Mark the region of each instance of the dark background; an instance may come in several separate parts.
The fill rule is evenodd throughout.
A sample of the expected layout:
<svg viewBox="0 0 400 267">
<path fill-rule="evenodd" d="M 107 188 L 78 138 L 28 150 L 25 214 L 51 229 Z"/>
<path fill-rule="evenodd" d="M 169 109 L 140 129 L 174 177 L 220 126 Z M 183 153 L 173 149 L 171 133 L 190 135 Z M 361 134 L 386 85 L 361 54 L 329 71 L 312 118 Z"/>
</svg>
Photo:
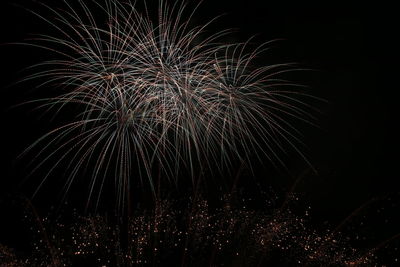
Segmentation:
<svg viewBox="0 0 400 267">
<path fill-rule="evenodd" d="M 256 41 L 267 41 L 273 39 L 285 39 L 278 42 L 265 58 L 277 62 L 299 62 L 302 66 L 314 69 L 299 78 L 301 83 L 310 87 L 309 92 L 328 101 L 317 105 L 321 112 L 317 115 L 319 128 L 302 125 L 300 129 L 304 134 L 304 140 L 308 147 L 304 152 L 318 171 L 318 175 L 311 175 L 303 180 L 297 189 L 305 198 L 312 209 L 316 221 L 328 221 L 334 224 L 341 221 L 356 208 L 374 198 L 387 199 L 399 193 L 398 156 L 397 149 L 398 137 L 395 131 L 398 121 L 397 113 L 398 101 L 397 95 L 398 85 L 396 70 L 398 66 L 396 38 L 398 34 L 397 20 L 392 7 L 386 6 L 342 4 L 336 1 L 329 4 L 295 4 L 282 1 L 206 1 L 202 5 L 195 20 L 201 22 L 220 14 L 226 14 L 209 29 L 231 28 L 238 29 L 233 36 L 242 42 L 256 34 Z M 24 173 L 16 162 L 17 154 L 52 127 L 47 120 L 40 120 L 38 114 L 30 112 L 27 108 L 10 108 L 16 104 L 31 99 L 35 93 L 29 93 L 33 84 L 12 84 L 21 79 L 21 69 L 45 59 L 46 54 L 36 49 L 4 43 L 24 41 L 30 34 L 44 32 L 48 27 L 22 8 L 13 5 L 14 1 L 3 1 L 0 10 L 1 44 L 0 48 L 1 70 L 1 136 L 0 142 L 1 152 L 0 192 L 2 196 L 27 192 L 19 185 Z M 290 188 L 299 174 L 308 167 L 299 157 L 289 162 L 290 174 L 286 176 L 280 172 L 264 173 L 262 167 L 258 168 L 257 179 L 264 179 L 277 188 Z M 395 207 L 385 216 L 390 220 L 395 220 L 400 207 Z M 35 7 L 31 2 L 16 1 L 24 6 Z M 397 226 L 391 225 L 392 234 L 396 234 Z"/>
</svg>

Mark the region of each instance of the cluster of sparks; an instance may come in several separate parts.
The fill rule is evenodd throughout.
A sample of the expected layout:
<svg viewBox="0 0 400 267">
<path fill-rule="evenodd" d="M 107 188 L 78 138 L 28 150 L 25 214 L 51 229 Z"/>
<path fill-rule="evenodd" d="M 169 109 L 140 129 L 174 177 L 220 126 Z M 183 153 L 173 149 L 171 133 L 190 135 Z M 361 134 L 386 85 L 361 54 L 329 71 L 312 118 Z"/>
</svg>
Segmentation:
<svg viewBox="0 0 400 267">
<path fill-rule="evenodd" d="M 35 231 L 37 223 L 31 222 L 33 232 L 37 232 L 32 257 L 19 259 L 9 251 L 8 264 L 14 263 L 18 266 L 73 266 L 77 265 L 116 266 L 144 266 L 151 265 L 194 266 L 258 266 L 375 266 L 377 259 L 372 250 L 351 248 L 344 235 L 327 230 L 313 230 L 307 224 L 308 216 L 298 215 L 288 209 L 275 209 L 269 212 L 257 211 L 243 206 L 249 200 L 243 200 L 242 207 L 228 206 L 213 209 L 206 200 L 199 199 L 186 209 L 176 209 L 173 202 L 165 200 L 159 202 L 154 210 L 142 211 L 130 217 L 126 226 L 115 225 L 105 216 L 77 216 L 71 223 L 55 223 L 48 219 L 41 219 L 42 229 Z"/>
<path fill-rule="evenodd" d="M 108 18 L 104 27 L 90 7 L 82 1 L 78 1 L 80 8 L 74 8 L 65 1 L 66 9 L 62 11 L 46 6 L 54 17 L 48 18 L 36 13 L 61 35 L 38 35 L 30 45 L 47 49 L 56 54 L 56 58 L 37 65 L 42 69 L 27 79 L 44 79 L 44 84 L 59 85 L 59 95 L 45 100 L 43 106 L 56 113 L 68 106 L 74 105 L 79 111 L 74 120 L 46 134 L 31 146 L 27 151 L 39 145 L 43 147 L 35 156 L 41 159 L 34 172 L 51 159 L 55 159 L 53 166 L 40 184 L 39 189 L 53 171 L 64 162 L 68 162 L 64 171 L 68 175 L 65 187 L 67 192 L 80 170 L 89 168 L 92 175 L 88 200 L 97 194 L 97 204 L 106 178 L 113 171 L 120 205 L 128 198 L 134 175 L 141 181 L 146 179 L 154 190 L 154 169 L 163 174 L 164 178 L 176 183 L 183 170 L 193 179 L 205 170 L 221 171 L 224 167 L 232 165 L 232 158 L 249 165 L 252 160 L 263 155 L 272 161 L 282 163 L 278 152 L 287 150 L 287 144 L 303 156 L 297 147 L 300 142 L 297 136 L 298 132 L 285 120 L 286 116 L 308 121 L 310 116 L 305 110 L 307 105 L 295 97 L 302 93 L 280 87 L 291 83 L 279 78 L 280 74 L 294 70 L 290 64 L 279 64 L 255 67 L 253 62 L 267 47 L 266 43 L 248 53 L 248 43 L 223 44 L 219 41 L 230 31 L 224 30 L 214 34 L 206 34 L 207 25 L 192 26 L 192 19 L 195 8 L 185 20 L 183 14 L 188 9 L 185 3 L 169 5 L 163 0 L 159 1 L 158 19 L 152 20 L 148 10 L 142 14 L 133 3 L 108 0 L 103 4 L 91 3 Z"/>
</svg>

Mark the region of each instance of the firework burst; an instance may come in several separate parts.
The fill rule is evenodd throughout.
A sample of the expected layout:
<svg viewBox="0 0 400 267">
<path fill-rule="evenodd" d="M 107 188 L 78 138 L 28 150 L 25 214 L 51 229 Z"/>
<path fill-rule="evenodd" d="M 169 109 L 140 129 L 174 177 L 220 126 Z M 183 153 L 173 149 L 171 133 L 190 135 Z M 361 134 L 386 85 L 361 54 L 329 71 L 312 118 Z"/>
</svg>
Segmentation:
<svg viewBox="0 0 400 267">
<path fill-rule="evenodd" d="M 105 15 L 107 23 L 100 23 L 91 6 L 79 0 L 79 8 L 73 7 L 65 1 L 65 10 L 60 10 L 46 6 L 53 16 L 48 18 L 34 13 L 52 26 L 58 33 L 53 35 L 39 35 L 29 44 L 46 49 L 55 54 L 56 58 L 39 64 L 40 70 L 26 79 L 44 79 L 44 83 L 60 90 L 56 97 L 38 100 L 44 102 L 41 106 L 57 114 L 73 104 L 78 111 L 74 120 L 47 133 L 25 151 L 30 152 L 35 147 L 41 147 L 35 158 L 38 163 L 33 171 L 43 167 L 51 159 L 56 161 L 36 190 L 38 190 L 56 168 L 67 162 L 64 173 L 68 173 L 65 188 L 66 193 L 80 171 L 87 170 L 91 173 L 89 200 L 95 196 L 97 205 L 107 177 L 113 174 L 118 194 L 118 205 L 122 205 L 129 196 L 133 182 L 147 180 L 154 192 L 153 175 L 162 173 L 164 178 L 175 184 L 183 172 L 195 180 L 205 170 L 216 169 L 222 171 L 233 164 L 232 158 L 249 166 L 254 157 L 266 157 L 272 161 L 281 163 L 278 150 L 285 151 L 288 144 L 303 156 L 296 146 L 300 143 L 295 129 L 285 120 L 286 116 L 308 121 L 307 105 L 297 99 L 298 92 L 280 89 L 282 85 L 291 84 L 279 78 L 282 73 L 293 70 L 293 65 L 283 64 L 254 67 L 253 62 L 268 45 L 263 45 L 248 53 L 248 43 L 223 44 L 220 39 L 230 31 L 226 30 L 213 34 L 207 34 L 205 30 L 208 25 L 192 26 L 192 18 L 194 11 L 185 19 L 183 14 L 188 10 L 186 3 L 168 5 L 165 1 L 159 0 L 157 19 L 152 20 L 147 7 L 142 14 L 134 3 L 108 0 L 103 3 L 90 3 Z"/>
</svg>

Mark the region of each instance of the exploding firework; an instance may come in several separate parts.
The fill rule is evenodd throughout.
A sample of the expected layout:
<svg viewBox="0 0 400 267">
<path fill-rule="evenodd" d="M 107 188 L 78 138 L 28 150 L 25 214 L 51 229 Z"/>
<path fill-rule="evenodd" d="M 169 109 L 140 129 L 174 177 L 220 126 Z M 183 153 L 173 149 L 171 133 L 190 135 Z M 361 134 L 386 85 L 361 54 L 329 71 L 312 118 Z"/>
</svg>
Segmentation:
<svg viewBox="0 0 400 267">
<path fill-rule="evenodd" d="M 66 193 L 80 171 L 85 170 L 91 174 L 89 200 L 96 196 L 97 204 L 108 176 L 114 176 L 119 205 L 124 205 L 134 183 L 147 181 L 154 192 L 154 176 L 162 174 L 163 179 L 176 184 L 179 176 L 190 176 L 194 182 L 206 170 L 217 170 L 221 172 L 233 165 L 233 159 L 248 166 L 254 158 L 265 158 L 283 165 L 278 154 L 289 147 L 294 149 L 304 158 L 297 147 L 301 142 L 297 137 L 298 131 L 284 118 L 291 117 L 305 121 L 311 119 L 306 111 L 307 105 L 298 98 L 301 93 L 283 88 L 290 83 L 280 78 L 282 73 L 292 71 L 294 67 L 289 64 L 279 64 L 255 67 L 254 60 L 266 49 L 267 43 L 249 51 L 247 43 L 224 44 L 220 41 L 230 30 L 219 31 L 215 34 L 208 34 L 205 30 L 212 21 L 203 26 L 192 26 L 193 10 L 185 19 L 184 14 L 188 9 L 185 3 L 176 3 L 171 6 L 164 1 L 159 1 L 157 19 L 153 20 L 147 6 L 142 13 L 135 3 L 107 0 L 102 4 L 93 2 L 91 6 L 79 0 L 78 9 L 65 2 L 65 10 L 59 10 L 45 5 L 52 15 L 48 18 L 33 12 L 48 23 L 58 34 L 37 36 L 30 44 L 53 52 L 56 58 L 37 65 L 40 70 L 26 79 L 44 79 L 43 83 L 59 90 L 55 97 L 38 100 L 43 102 L 41 106 L 56 114 L 73 106 L 76 113 L 74 120 L 47 133 L 25 151 L 30 152 L 35 147 L 41 147 L 35 157 L 37 163 L 32 172 L 44 167 L 50 160 L 53 165 L 38 187 L 36 193 L 57 167 L 62 166 L 67 174 L 65 188 Z M 101 20 L 96 15 L 102 12 L 106 19 Z"/>
</svg>

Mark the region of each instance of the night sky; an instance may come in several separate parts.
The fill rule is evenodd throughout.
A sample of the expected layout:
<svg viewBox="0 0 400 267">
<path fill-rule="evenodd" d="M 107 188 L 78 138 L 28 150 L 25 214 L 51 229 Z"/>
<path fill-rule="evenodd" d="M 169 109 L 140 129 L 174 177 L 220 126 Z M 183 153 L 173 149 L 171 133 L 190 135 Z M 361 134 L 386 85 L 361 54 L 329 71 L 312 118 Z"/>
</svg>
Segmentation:
<svg viewBox="0 0 400 267">
<path fill-rule="evenodd" d="M 317 127 L 302 124 L 298 127 L 308 148 L 303 148 L 304 153 L 318 172 L 303 179 L 296 189 L 312 209 L 315 222 L 338 223 L 354 210 L 374 198 L 385 200 L 399 195 L 398 152 L 395 148 L 398 144 L 398 136 L 395 132 L 398 122 L 397 112 L 398 108 L 398 86 L 396 70 L 398 64 L 396 38 L 398 31 L 395 10 L 388 6 L 368 4 L 358 5 L 341 4 L 335 1 L 317 4 L 291 3 L 284 1 L 229 1 L 225 0 L 211 1 L 205 0 L 193 20 L 202 22 L 224 13 L 209 29 L 234 28 L 232 38 L 242 42 L 255 34 L 255 43 L 280 38 L 262 59 L 268 62 L 296 62 L 305 68 L 312 69 L 293 76 L 296 81 L 307 86 L 307 92 L 327 101 L 316 103 Z M 1 93 L 0 103 L 1 125 L 0 198 L 32 192 L 20 183 L 26 173 L 16 158 L 20 152 L 47 131 L 53 128 L 48 116 L 40 119 L 41 112 L 30 112 L 31 108 L 12 106 L 44 94 L 40 91 L 31 91 L 34 82 L 13 85 L 25 74 L 21 70 L 44 59 L 47 54 L 37 49 L 5 43 L 24 41 L 32 34 L 47 31 L 46 26 L 22 8 L 14 5 L 15 1 L 7 0 L 2 2 L 0 10 Z M 272 170 L 268 164 L 256 168 L 256 179 L 261 179 L 265 185 L 270 185 L 277 190 L 288 190 L 298 176 L 309 168 L 300 157 L 293 155 L 288 161 L 288 170 Z M 396 220 L 400 207 L 394 207 L 390 212 L 384 215 L 388 220 Z M 44 192 L 36 203 L 39 209 L 47 196 Z M 399 232 L 399 228 L 391 224 L 388 231 L 394 235 Z M 35 4 L 19 0 L 20 5 L 32 8 Z M 383 232 L 381 240 L 391 235 Z M 384 205 L 390 205 L 391 201 L 386 201 Z M 84 193 L 76 190 L 75 194 Z"/>
</svg>

